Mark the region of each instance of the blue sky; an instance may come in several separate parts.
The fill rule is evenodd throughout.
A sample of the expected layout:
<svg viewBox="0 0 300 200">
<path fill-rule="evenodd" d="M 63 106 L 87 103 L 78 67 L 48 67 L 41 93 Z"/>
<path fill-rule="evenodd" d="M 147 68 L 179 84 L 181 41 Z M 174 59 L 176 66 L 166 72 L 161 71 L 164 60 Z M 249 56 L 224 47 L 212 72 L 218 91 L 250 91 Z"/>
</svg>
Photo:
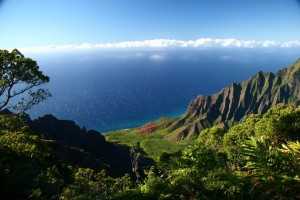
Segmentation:
<svg viewBox="0 0 300 200">
<path fill-rule="evenodd" d="M 125 41 L 139 41 L 161 39 L 168 39 L 184 41 L 190 40 L 194 41 L 200 38 L 223 39 L 233 38 L 237 40 L 274 41 L 283 42 L 300 40 L 300 3 L 296 0 L 41 0 L 0 0 L 0 48 L 12 48 L 51 45 L 80 45 L 84 43 L 92 44 L 117 43 Z"/>
</svg>

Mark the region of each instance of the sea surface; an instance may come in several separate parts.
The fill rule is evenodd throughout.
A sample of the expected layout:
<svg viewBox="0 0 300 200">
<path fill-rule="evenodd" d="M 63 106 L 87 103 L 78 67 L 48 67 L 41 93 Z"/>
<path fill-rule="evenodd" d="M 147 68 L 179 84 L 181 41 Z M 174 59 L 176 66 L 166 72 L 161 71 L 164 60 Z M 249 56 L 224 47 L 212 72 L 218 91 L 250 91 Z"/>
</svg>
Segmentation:
<svg viewBox="0 0 300 200">
<path fill-rule="evenodd" d="M 52 114 L 60 119 L 74 120 L 79 126 L 97 130 L 103 133 L 114 130 L 136 127 L 163 117 L 174 117 L 179 116 L 185 112 L 191 100 L 200 95 L 210 95 L 235 82 L 246 80 L 259 71 L 269 71 L 274 72 L 293 63 L 300 55 L 300 49 L 282 48 L 258 48 L 248 49 L 244 48 L 194 49 L 151 49 L 78 50 L 66 53 L 62 52 L 30 54 L 25 56 L 30 57 L 37 61 L 42 71 L 50 77 L 50 82 L 44 86 L 51 91 L 52 97 L 33 108 L 29 111 L 30 117 L 35 118 L 48 114 Z"/>
</svg>

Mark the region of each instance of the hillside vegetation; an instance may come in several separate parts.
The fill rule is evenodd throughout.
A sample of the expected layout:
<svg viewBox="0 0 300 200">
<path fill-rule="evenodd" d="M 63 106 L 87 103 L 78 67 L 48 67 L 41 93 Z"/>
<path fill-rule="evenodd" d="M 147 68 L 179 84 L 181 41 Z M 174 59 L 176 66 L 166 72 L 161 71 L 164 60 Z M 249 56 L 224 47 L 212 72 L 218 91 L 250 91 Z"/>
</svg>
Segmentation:
<svg viewBox="0 0 300 200">
<path fill-rule="evenodd" d="M 167 118 L 163 118 L 155 122 L 149 122 L 153 125 L 157 127 L 157 130 L 150 130 L 153 126 L 149 129 L 145 135 L 145 127 L 149 127 L 146 125 L 136 129 L 131 129 L 119 130 L 108 133 L 104 135 L 107 141 L 124 145 L 142 150 L 144 152 L 143 156 L 149 157 L 155 160 L 157 160 L 159 156 L 163 153 L 172 153 L 178 151 L 184 147 L 195 142 L 194 140 L 177 142 L 169 141 L 164 139 L 164 138 L 168 132 L 166 125 L 172 123 L 175 119 Z"/>
<path fill-rule="evenodd" d="M 156 122 L 158 124 L 156 129 L 151 130 L 151 134 L 163 136 L 165 140 L 172 141 L 192 140 L 198 136 L 202 130 L 217 125 L 226 128 L 228 128 L 242 120 L 251 114 L 265 114 L 269 108 L 280 103 L 290 104 L 296 106 L 300 105 L 300 59 L 289 67 L 283 69 L 274 74 L 270 72 L 259 72 L 248 80 L 239 83 L 235 83 L 215 94 L 208 96 L 198 96 L 196 99 L 192 100 L 186 112 L 180 117 L 165 121 L 161 119 Z M 118 139 L 114 138 L 114 134 L 109 133 L 106 137 L 110 140 L 117 141 Z M 122 131 L 118 131 L 120 136 Z M 125 140 L 120 140 L 121 143 Z"/>
<path fill-rule="evenodd" d="M 199 96 L 191 102 L 186 112 L 168 128 L 169 134 L 165 137 L 169 140 L 176 141 L 196 136 L 204 129 L 215 125 L 219 125 L 225 127 L 229 127 L 238 122 L 243 118 L 251 114 L 264 114 L 270 107 L 280 103 L 291 104 L 297 106 L 300 104 L 300 59 L 290 66 L 290 67 L 282 69 L 275 74 L 268 72 L 260 72 L 246 81 L 239 83 L 235 83 L 215 94 L 208 96 Z"/>
<path fill-rule="evenodd" d="M 114 131 L 103 136 L 99 132 L 82 128 L 71 121 L 58 119 L 50 114 L 32 121 L 22 109 L 17 115 L 4 109 L 10 99 L 22 93 L 11 93 L 12 87 L 22 79 L 28 80 L 29 85 L 41 72 L 35 69 L 33 76 L 25 77 L 17 70 L 19 65 L 38 68 L 35 62 L 26 58 L 17 51 L 10 53 L 0 50 L 2 77 L 1 81 L 2 91 L 7 91 L 7 98 L 4 102 L 0 115 L 0 199 L 112 199 L 224 199 L 300 199 L 300 112 L 299 99 L 300 61 L 276 74 L 261 72 L 247 81 L 233 85 L 212 96 L 206 97 L 200 96 L 191 103 L 186 113 L 179 118 L 164 118 L 135 129 Z M 24 99 L 18 105 L 25 110 L 43 100 L 48 93 L 44 90 L 40 92 L 28 92 L 32 95 L 28 102 Z M 29 90 L 36 85 L 32 84 Z"/>
<path fill-rule="evenodd" d="M 6 199 L 48 199 L 52 198 L 69 199 L 256 199 L 296 199 L 300 197 L 300 181 L 299 177 L 300 169 L 300 145 L 298 141 L 300 136 L 300 107 L 281 104 L 271 108 L 265 115 L 250 115 L 244 122 L 237 124 L 228 130 L 216 125 L 201 132 L 194 144 L 182 146 L 181 150 L 173 153 L 162 153 L 157 160 L 156 165 L 146 169 L 142 175 L 143 169 L 139 168 L 139 155 L 138 151 L 132 153 L 133 172 L 134 176 L 125 175 L 119 178 L 113 178 L 105 175 L 104 171 L 99 172 L 86 168 L 71 167 L 64 161 L 55 156 L 54 152 L 48 148 L 43 139 L 39 136 L 34 134 L 22 119 L 15 115 L 0 115 L 0 153 L 1 157 L 0 164 L 0 196 Z"/>
</svg>

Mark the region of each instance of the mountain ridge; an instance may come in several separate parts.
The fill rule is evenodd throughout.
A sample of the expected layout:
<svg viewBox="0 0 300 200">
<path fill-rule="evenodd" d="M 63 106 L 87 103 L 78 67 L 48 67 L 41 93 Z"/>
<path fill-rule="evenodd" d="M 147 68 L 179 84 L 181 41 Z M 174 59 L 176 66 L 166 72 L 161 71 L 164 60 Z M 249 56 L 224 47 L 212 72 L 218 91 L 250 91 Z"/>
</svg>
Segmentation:
<svg viewBox="0 0 300 200">
<path fill-rule="evenodd" d="M 32 130 L 43 138 L 45 145 L 49 147 L 59 158 L 74 166 L 79 166 L 88 167 L 98 171 L 102 169 L 106 170 L 108 172 L 114 172 L 109 175 L 116 176 L 120 176 L 131 172 L 130 147 L 123 146 L 115 143 L 107 142 L 104 136 L 100 132 L 92 130 L 88 131 L 84 128 L 79 127 L 74 121 L 68 120 L 61 120 L 49 114 L 31 121 L 29 121 L 29 125 Z"/>
<path fill-rule="evenodd" d="M 270 107 L 279 103 L 292 104 L 296 106 L 300 105 L 300 58 L 294 64 L 275 73 L 261 71 L 247 80 L 238 83 L 234 83 L 224 88 L 220 92 L 207 96 L 200 95 L 191 102 L 186 111 L 179 119 L 169 126 L 168 130 L 170 133 L 165 136 L 165 139 L 175 141 L 182 140 L 196 136 L 204 129 L 216 125 L 227 127 L 239 121 L 250 114 L 264 114 Z"/>
</svg>

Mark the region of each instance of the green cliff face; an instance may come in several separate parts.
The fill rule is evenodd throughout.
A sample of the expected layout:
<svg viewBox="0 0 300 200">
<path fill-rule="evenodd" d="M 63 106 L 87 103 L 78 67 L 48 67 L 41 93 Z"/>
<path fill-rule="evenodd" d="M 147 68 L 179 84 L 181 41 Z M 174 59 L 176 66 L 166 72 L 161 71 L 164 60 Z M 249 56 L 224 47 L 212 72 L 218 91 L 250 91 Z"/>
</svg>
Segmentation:
<svg viewBox="0 0 300 200">
<path fill-rule="evenodd" d="M 268 72 L 259 72 L 248 80 L 239 83 L 235 83 L 223 89 L 219 92 L 210 96 L 199 96 L 191 102 L 185 114 L 184 114 L 168 128 L 169 134 L 165 136 L 166 139 L 176 141 L 197 136 L 204 129 L 216 125 L 229 126 L 239 121 L 250 114 L 264 114 L 270 107 L 279 103 L 291 104 L 296 106 L 300 105 L 300 58 L 294 64 L 287 68 L 282 69 L 275 74 Z"/>
</svg>

